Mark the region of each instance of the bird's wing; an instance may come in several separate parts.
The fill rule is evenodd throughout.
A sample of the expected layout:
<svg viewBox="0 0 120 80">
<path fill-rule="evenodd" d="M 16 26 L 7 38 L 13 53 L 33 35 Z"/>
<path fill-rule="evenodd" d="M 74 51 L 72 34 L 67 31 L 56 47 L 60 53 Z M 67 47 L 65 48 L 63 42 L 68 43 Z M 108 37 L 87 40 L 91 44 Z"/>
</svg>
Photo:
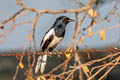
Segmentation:
<svg viewBox="0 0 120 80">
<path fill-rule="evenodd" d="M 43 52 L 45 52 L 45 51 L 48 47 L 49 45 L 52 41 L 54 37 L 55 33 L 54 32 L 54 28 L 52 28 L 48 30 L 44 36 L 41 43 L 40 47 Z M 38 58 L 35 70 L 35 73 L 39 73 L 39 72 L 43 73 L 46 65 L 47 59 L 47 55 L 40 55 Z"/>
<path fill-rule="evenodd" d="M 53 39 L 55 34 L 54 29 L 55 28 L 52 28 L 48 30 L 42 40 L 40 47 L 42 50 L 43 52 L 46 48 L 47 50 L 48 45 L 50 44 Z"/>
</svg>

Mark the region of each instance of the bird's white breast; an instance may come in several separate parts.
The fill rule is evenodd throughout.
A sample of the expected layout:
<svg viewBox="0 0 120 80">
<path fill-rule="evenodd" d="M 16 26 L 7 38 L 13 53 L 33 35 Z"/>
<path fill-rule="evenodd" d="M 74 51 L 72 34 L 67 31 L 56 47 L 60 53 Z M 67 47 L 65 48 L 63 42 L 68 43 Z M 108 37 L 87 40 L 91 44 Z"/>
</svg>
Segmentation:
<svg viewBox="0 0 120 80">
<path fill-rule="evenodd" d="M 52 41 L 48 46 L 48 48 L 53 47 L 51 46 L 58 45 L 60 43 L 63 38 L 61 37 L 57 37 L 55 35 Z"/>
</svg>

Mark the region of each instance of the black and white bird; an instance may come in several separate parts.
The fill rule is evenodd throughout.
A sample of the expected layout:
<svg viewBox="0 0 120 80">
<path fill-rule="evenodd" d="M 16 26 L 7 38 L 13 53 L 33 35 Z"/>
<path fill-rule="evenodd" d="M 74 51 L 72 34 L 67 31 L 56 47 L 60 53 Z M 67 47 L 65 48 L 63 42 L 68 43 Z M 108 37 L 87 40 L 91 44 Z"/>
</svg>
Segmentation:
<svg viewBox="0 0 120 80">
<path fill-rule="evenodd" d="M 64 38 L 66 25 L 70 22 L 75 21 L 71 19 L 66 16 L 62 16 L 58 17 L 52 27 L 48 30 L 44 36 L 40 45 L 41 52 L 42 50 L 45 54 L 47 52 L 52 52 L 56 47 L 59 43 L 60 45 L 60 43 L 63 39 Z M 35 73 L 43 73 L 46 65 L 47 59 L 47 55 L 40 55 L 38 58 L 35 70 Z"/>
</svg>

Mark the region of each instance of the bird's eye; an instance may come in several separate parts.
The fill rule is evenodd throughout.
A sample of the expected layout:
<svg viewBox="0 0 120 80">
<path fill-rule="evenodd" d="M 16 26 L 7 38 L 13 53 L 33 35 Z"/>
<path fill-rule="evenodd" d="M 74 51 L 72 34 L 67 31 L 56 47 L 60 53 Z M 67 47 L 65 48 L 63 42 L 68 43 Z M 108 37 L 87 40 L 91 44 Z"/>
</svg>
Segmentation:
<svg viewBox="0 0 120 80">
<path fill-rule="evenodd" d="M 67 22 L 69 20 L 66 18 L 62 21 Z"/>
</svg>

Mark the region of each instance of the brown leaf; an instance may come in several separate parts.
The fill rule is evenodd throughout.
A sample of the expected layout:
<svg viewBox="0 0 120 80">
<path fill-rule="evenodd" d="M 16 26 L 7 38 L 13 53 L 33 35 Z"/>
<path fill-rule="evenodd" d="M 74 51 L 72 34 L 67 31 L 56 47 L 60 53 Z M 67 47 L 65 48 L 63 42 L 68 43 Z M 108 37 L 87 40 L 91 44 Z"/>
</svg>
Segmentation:
<svg viewBox="0 0 120 80">
<path fill-rule="evenodd" d="M 91 7 L 88 11 L 88 13 L 91 17 L 95 18 L 99 17 L 98 14 L 97 10 L 93 10 Z"/>
<path fill-rule="evenodd" d="M 93 18 L 94 17 L 95 18 L 99 17 L 98 14 L 97 10 L 94 10 Z"/>
<path fill-rule="evenodd" d="M 81 45 L 84 39 L 84 37 L 81 37 L 79 41 L 80 43 Z"/>
<path fill-rule="evenodd" d="M 89 72 L 89 70 L 87 66 L 85 65 L 82 66 L 82 67 L 85 72 Z"/>
<path fill-rule="evenodd" d="M 72 48 L 70 47 L 68 47 L 65 52 L 65 55 L 68 60 L 71 56 Z"/>
<path fill-rule="evenodd" d="M 20 62 L 19 65 L 22 70 L 24 67 L 24 66 L 22 62 Z"/>
<path fill-rule="evenodd" d="M 39 78 L 38 76 L 36 80 L 45 80 L 47 79 L 43 76 L 39 76 Z"/>
<path fill-rule="evenodd" d="M 29 33 L 27 37 L 29 41 L 30 39 L 31 41 L 31 35 Z"/>
<path fill-rule="evenodd" d="M 95 20 L 93 23 L 93 26 L 97 25 L 96 24 Z"/>
<path fill-rule="evenodd" d="M 89 27 L 88 31 L 89 33 L 88 34 L 91 38 L 92 34 L 92 29 L 93 28 Z"/>
<path fill-rule="evenodd" d="M 106 38 L 105 31 L 104 30 L 100 30 L 99 32 L 101 39 L 101 40 L 105 40 Z"/>
<path fill-rule="evenodd" d="M 88 10 L 88 14 L 92 17 L 93 17 L 93 9 L 91 8 Z"/>
</svg>

